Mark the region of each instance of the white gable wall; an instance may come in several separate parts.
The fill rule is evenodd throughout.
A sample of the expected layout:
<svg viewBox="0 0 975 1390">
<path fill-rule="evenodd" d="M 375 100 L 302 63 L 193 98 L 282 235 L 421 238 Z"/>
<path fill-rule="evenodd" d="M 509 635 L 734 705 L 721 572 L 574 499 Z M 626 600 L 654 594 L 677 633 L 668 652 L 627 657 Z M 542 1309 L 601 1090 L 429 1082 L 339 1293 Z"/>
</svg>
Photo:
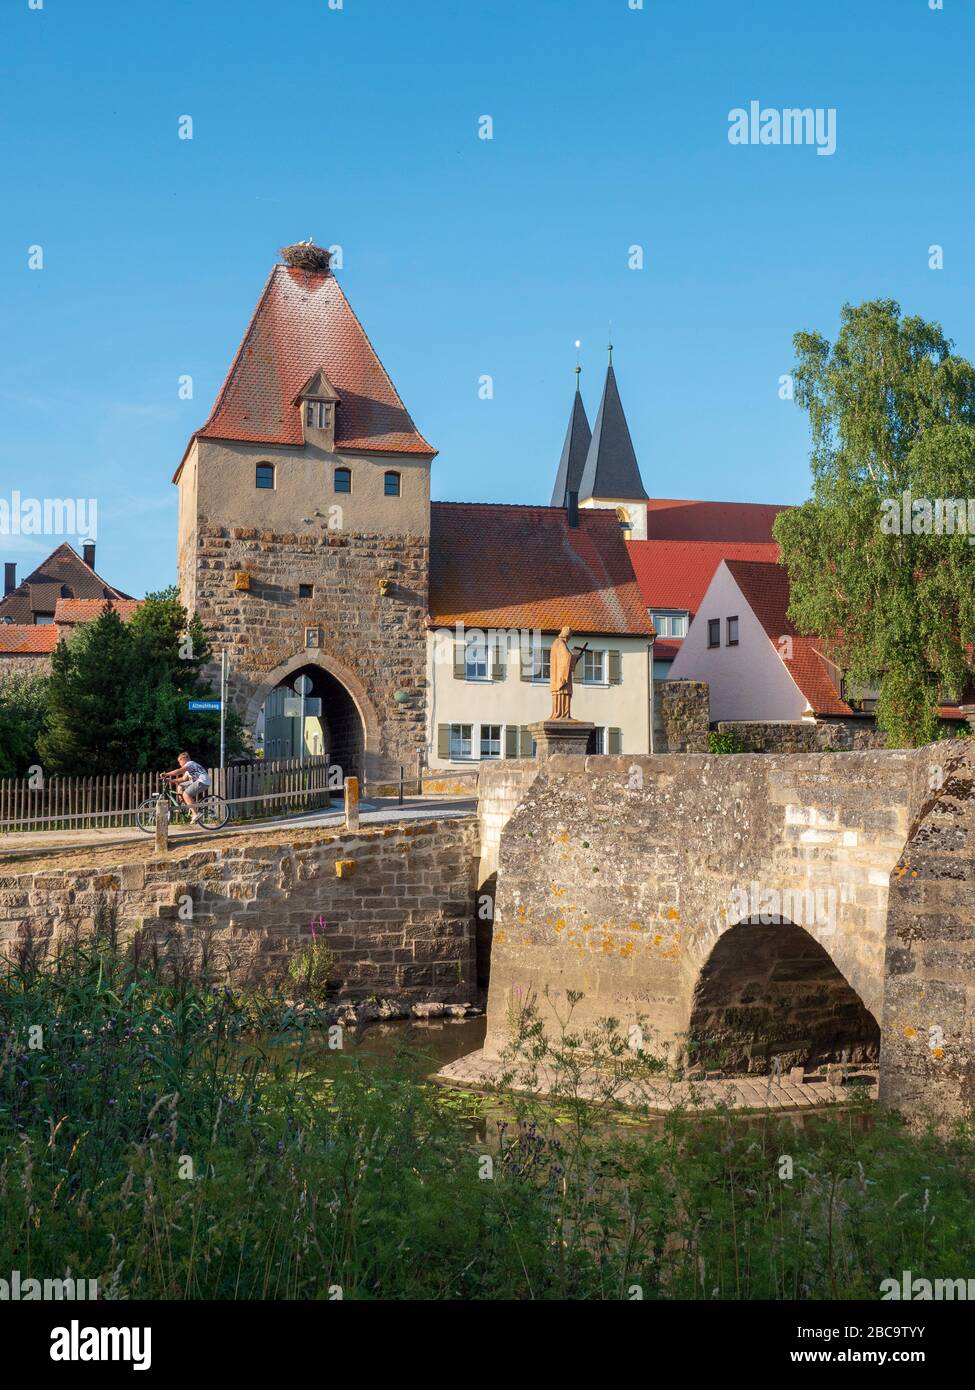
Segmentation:
<svg viewBox="0 0 975 1390">
<path fill-rule="evenodd" d="M 710 687 L 710 716 L 713 723 L 722 720 L 801 720 L 809 703 L 796 685 L 724 562 L 720 563 L 670 670 L 669 679 L 706 680 Z M 721 619 L 720 647 L 708 649 L 708 619 Z M 727 617 L 739 617 L 739 645 L 727 646 Z"/>
</svg>

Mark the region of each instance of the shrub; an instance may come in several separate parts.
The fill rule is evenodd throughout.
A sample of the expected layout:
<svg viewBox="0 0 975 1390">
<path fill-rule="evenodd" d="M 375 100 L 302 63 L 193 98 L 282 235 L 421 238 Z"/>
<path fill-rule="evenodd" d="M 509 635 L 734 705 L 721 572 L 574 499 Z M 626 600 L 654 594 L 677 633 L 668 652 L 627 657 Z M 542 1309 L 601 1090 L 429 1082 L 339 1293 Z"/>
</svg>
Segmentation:
<svg viewBox="0 0 975 1390">
<path fill-rule="evenodd" d="M 737 754 L 747 752 L 745 745 L 738 735 L 728 732 L 708 731 L 707 750 L 709 754 Z"/>
</svg>

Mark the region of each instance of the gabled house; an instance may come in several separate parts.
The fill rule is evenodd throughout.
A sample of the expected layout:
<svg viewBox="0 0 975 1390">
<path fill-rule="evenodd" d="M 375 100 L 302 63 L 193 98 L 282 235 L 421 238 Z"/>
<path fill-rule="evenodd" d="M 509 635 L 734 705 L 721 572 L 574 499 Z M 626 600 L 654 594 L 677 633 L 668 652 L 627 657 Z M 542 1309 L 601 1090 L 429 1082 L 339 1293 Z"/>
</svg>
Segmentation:
<svg viewBox="0 0 975 1390">
<path fill-rule="evenodd" d="M 589 751 L 596 753 L 647 753 L 650 746 L 649 705 L 652 629 L 632 569 L 616 514 L 600 509 L 433 502 L 431 509 L 430 629 L 428 641 L 428 766 L 442 768 L 497 758 L 534 755 L 529 725 L 548 718 L 551 710 L 548 656 L 553 639 L 563 624 L 571 627 L 571 648 L 589 647 L 575 670 L 571 717 L 595 724 Z"/>
<path fill-rule="evenodd" d="M 790 583 L 785 568 L 777 563 L 728 559 L 721 561 L 699 605 L 698 616 L 673 663 L 670 678 L 701 680 L 709 682 L 711 720 L 793 721 L 856 717 L 859 712 L 842 696 L 842 674 L 830 659 L 826 642 L 799 634 L 787 616 Z"/>
<path fill-rule="evenodd" d="M 4 593 L 0 603 L 0 624 L 29 625 L 54 624 L 58 601 L 62 599 L 88 599 L 103 602 L 107 599 L 130 599 L 129 595 L 105 581 L 95 570 L 95 542 L 85 542 L 81 557 L 67 541 L 58 547 L 18 585 L 16 578 L 16 562 L 7 562 L 5 566 Z"/>
</svg>

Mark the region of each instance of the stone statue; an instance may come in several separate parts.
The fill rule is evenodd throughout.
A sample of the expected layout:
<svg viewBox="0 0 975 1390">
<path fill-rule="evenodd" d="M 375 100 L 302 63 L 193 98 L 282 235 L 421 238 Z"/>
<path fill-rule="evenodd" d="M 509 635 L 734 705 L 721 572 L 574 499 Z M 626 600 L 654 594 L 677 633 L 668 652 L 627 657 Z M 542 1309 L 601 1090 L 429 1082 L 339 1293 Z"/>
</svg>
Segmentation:
<svg viewBox="0 0 975 1390">
<path fill-rule="evenodd" d="M 564 626 L 551 646 L 550 665 L 550 689 L 552 693 L 552 705 L 551 720 L 569 720 L 572 691 L 572 672 L 588 646 L 588 642 L 581 648 L 570 650 L 568 643 L 571 632 L 569 626 Z"/>
</svg>

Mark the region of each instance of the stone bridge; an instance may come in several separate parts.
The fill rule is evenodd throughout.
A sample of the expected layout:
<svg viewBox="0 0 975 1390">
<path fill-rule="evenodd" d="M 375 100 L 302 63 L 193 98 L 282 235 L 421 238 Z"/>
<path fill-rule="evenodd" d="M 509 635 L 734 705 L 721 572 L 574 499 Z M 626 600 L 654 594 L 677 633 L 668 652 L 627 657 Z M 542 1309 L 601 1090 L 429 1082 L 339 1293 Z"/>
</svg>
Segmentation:
<svg viewBox="0 0 975 1390">
<path fill-rule="evenodd" d="M 975 1102 L 975 741 L 961 740 L 912 751 L 776 755 L 552 758 L 540 765 L 503 765 L 481 771 L 482 881 L 489 882 L 497 844 L 497 876 L 485 1058 L 496 1057 L 505 1044 L 512 1008 L 534 992 L 550 1026 L 576 991 L 573 1027 L 611 1016 L 654 1033 L 661 1050 L 752 1072 L 834 1059 L 871 1060 L 881 1048 L 881 1097 L 912 1111 L 925 1106 L 956 1114 Z"/>
</svg>

